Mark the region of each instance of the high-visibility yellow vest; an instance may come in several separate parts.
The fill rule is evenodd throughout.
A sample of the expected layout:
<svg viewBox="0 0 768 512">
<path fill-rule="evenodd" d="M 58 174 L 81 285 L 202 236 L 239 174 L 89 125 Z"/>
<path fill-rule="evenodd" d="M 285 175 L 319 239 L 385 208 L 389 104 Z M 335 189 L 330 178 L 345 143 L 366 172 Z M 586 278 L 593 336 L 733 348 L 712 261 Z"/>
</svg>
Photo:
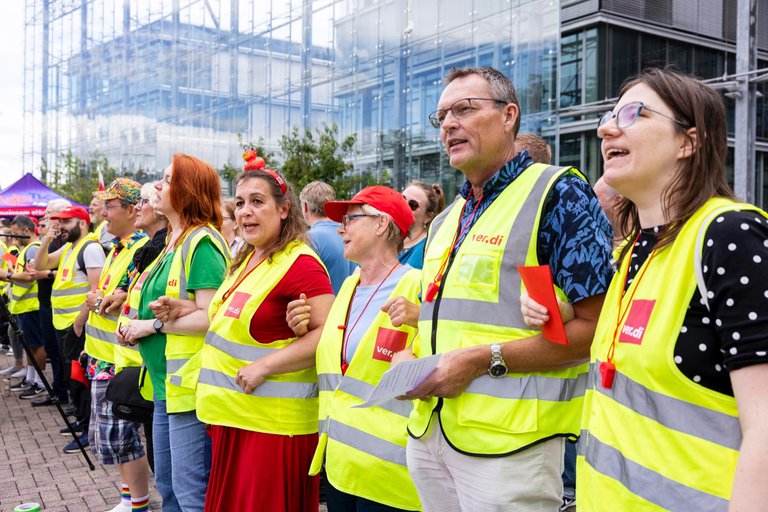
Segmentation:
<svg viewBox="0 0 768 512">
<path fill-rule="evenodd" d="M 18 257 L 19 253 L 19 249 L 16 245 L 12 244 L 7 246 L 3 244 L 4 253 L 10 254 Z M 11 288 L 11 283 L 8 281 L 3 281 L 0 289 L 0 293 L 7 295 Z M 2 262 L 2 271 L 13 271 L 15 266 L 10 262 L 4 259 L 3 258 Z"/>
<path fill-rule="evenodd" d="M 166 361 L 166 406 L 169 413 L 189 412 L 195 409 L 195 395 L 201 360 L 201 353 L 206 335 L 181 335 L 168 333 L 165 351 Z M 198 243 L 205 238 L 209 238 L 225 259 L 229 260 L 228 244 L 219 232 L 212 226 L 194 228 L 177 243 L 181 244 L 174 253 L 169 272 L 166 290 L 166 295 L 172 298 L 184 300 L 195 300 L 194 292 L 187 290 L 187 282 L 193 256 Z M 161 261 L 161 254 L 152 266 Z"/>
<path fill-rule="evenodd" d="M 296 242 L 272 257 L 272 261 L 265 260 L 253 270 L 224 301 L 224 295 L 234 284 L 245 269 L 247 261 L 235 272 L 226 279 L 212 300 L 209 310 L 211 322 L 202 353 L 202 368 L 199 375 L 197 402 L 197 416 L 201 422 L 260 432 L 284 435 L 300 435 L 314 433 L 318 430 L 318 397 L 317 375 L 314 367 L 294 372 L 272 375 L 248 396 L 236 382 L 236 376 L 239 369 L 288 345 L 298 339 L 294 337 L 262 344 L 250 336 L 250 320 L 266 297 L 280 281 L 300 255 L 310 255 L 320 263 L 319 257 L 306 244 Z"/>
<path fill-rule="evenodd" d="M 625 257 L 607 293 L 592 347 L 591 365 L 583 419 L 584 430 L 580 441 L 578 463 L 579 510 L 673 510 L 726 511 L 728 507 L 742 435 L 735 398 L 698 385 L 680 372 L 673 359 L 674 348 L 689 305 L 697 285 L 695 255 L 701 249 L 708 226 L 722 212 L 733 210 L 751 210 L 767 216 L 754 206 L 717 198 L 709 201 L 688 220 L 673 242 L 645 261 L 627 290 L 623 290 L 631 257 Z M 618 337 L 613 357 L 616 371 L 611 388 L 602 387 L 599 366 L 605 359 L 615 333 Z M 620 306 L 622 314 L 621 328 L 617 330 Z"/>
<path fill-rule="evenodd" d="M 420 339 L 414 345 L 416 354 L 421 357 L 461 348 L 505 342 L 529 337 L 539 333 L 526 326 L 522 318 L 519 300 L 523 287 L 517 267 L 521 265 L 539 265 L 536 250 L 538 228 L 547 194 L 557 179 L 567 170 L 534 163 L 513 181 L 475 222 L 454 256 L 449 260 L 442 279 L 441 289 L 434 301 L 422 303 L 419 324 Z M 409 421 L 409 433 L 417 439 L 426 433 L 433 414 L 438 414 L 443 434 L 456 450 L 472 455 L 503 456 L 524 448 L 538 441 L 557 436 L 576 437 L 578 430 L 587 370 L 586 360 L 582 365 L 561 370 L 526 373 L 510 373 L 504 378 L 495 379 L 487 375 L 476 378 L 458 398 L 419 401 Z M 422 289 L 427 290 L 452 244 L 465 202 L 462 198 L 435 219 L 431 226 L 424 260 Z"/>
<path fill-rule="evenodd" d="M 37 281 L 33 280 L 26 282 L 12 281 L 9 299 L 9 311 L 13 314 L 20 314 L 39 310 L 38 289 Z M 27 253 L 31 247 L 39 247 L 40 243 L 38 240 L 27 245 L 18 256 L 17 262 L 13 273 L 21 273 L 27 271 L 28 260 Z"/>
<path fill-rule="evenodd" d="M 90 289 L 87 277 L 83 280 L 77 279 L 78 275 L 76 271 L 77 257 L 86 244 L 92 241 L 97 241 L 95 234 L 89 233 L 74 245 L 69 242 L 63 246 L 58 269 L 52 287 L 51 302 L 53 313 L 53 324 L 56 329 L 63 330 L 73 325 L 86 300 L 86 296 Z"/>
<path fill-rule="evenodd" d="M 0 282 L 0 294 L 5 294 L 10 288 L 10 284 L 6 281 L 2 281 L 4 282 Z M 0 262 L 0 270 L 2 271 L 11 270 L 6 260 L 3 258 Z M 2 250 L 2 255 L 8 254 L 8 248 L 6 244 L 2 241 L 0 241 L 0 247 Z"/>
<path fill-rule="evenodd" d="M 118 315 L 100 314 L 90 311 L 85 328 L 85 352 L 96 359 L 116 364 L 115 350 L 118 346 L 115 333 L 118 322 Z M 135 241 L 130 248 L 123 248 L 115 257 L 115 248 L 113 247 L 107 256 L 106 261 L 99 278 L 98 287 L 103 296 L 111 295 L 117 288 L 133 258 L 135 252 L 149 241 L 145 234 L 141 239 Z"/>
<path fill-rule="evenodd" d="M 128 324 L 131 321 L 137 318 L 141 292 L 143 285 L 149 274 L 150 265 L 139 275 L 135 276 L 134 282 L 130 283 L 127 297 L 118 317 L 117 326 Z M 142 360 L 138 344 L 131 346 L 115 345 L 114 351 L 115 359 L 116 371 L 125 367 L 136 366 L 142 366 Z M 151 379 L 144 379 L 145 385 L 142 389 L 151 383 Z M 148 394 L 145 398 L 152 401 L 152 395 Z"/>
<path fill-rule="evenodd" d="M 316 359 L 320 397 L 320 439 L 309 474 L 317 474 L 325 461 L 326 478 L 334 487 L 344 492 L 396 508 L 414 510 L 421 509 L 419 498 L 406 466 L 407 419 L 413 407 L 412 401 L 393 400 L 380 405 L 367 408 L 352 408 L 366 401 L 368 395 L 389 368 L 392 354 L 410 347 L 418 330 L 408 326 L 393 327 L 387 313 L 379 311 L 372 325 L 368 326 L 343 376 L 340 367 L 344 332 L 337 327 L 346 323 L 349 307 L 360 277 L 357 273 L 347 278 L 341 288 L 326 321 L 318 347 Z M 402 296 L 418 305 L 419 301 L 421 272 L 412 268 L 402 277 L 389 297 Z"/>
</svg>

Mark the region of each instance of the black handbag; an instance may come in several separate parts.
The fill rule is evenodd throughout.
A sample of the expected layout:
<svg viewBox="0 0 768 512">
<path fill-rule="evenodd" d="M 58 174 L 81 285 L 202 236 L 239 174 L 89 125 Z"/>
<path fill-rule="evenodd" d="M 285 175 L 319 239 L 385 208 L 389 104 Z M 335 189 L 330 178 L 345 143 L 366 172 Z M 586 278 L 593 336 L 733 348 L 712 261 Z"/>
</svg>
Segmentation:
<svg viewBox="0 0 768 512">
<path fill-rule="evenodd" d="M 152 419 L 154 406 L 152 401 L 148 401 L 141 395 L 140 390 L 147 376 L 147 368 L 143 367 L 126 367 L 112 378 L 107 386 L 106 397 L 112 404 L 112 411 L 115 417 L 126 420 L 141 423 L 151 423 Z"/>
</svg>

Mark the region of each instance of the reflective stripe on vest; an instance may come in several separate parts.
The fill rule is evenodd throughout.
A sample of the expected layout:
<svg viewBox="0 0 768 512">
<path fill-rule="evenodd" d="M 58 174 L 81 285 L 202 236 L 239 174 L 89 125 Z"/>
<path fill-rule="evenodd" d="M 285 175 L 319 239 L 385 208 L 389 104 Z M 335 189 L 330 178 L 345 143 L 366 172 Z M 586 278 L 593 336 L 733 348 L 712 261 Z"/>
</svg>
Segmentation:
<svg viewBox="0 0 768 512">
<path fill-rule="evenodd" d="M 360 277 L 356 275 L 347 278 L 341 287 L 326 320 L 316 353 L 320 402 L 319 412 L 321 436 L 309 471 L 310 475 L 319 473 L 324 463 L 326 478 L 340 491 L 397 509 L 422 510 L 418 494 L 406 467 L 407 421 L 414 404 L 409 400 L 392 400 L 370 407 L 355 407 L 366 401 L 384 373 L 391 368 L 391 356 L 396 352 L 410 349 L 417 334 L 416 328 L 405 325 L 394 327 L 387 312 L 377 312 L 364 329 L 354 354 L 348 354 L 348 365 L 343 377 L 341 373 L 341 356 L 343 349 L 343 331 L 336 326 L 346 323 Z M 402 297 L 418 305 L 421 286 L 421 275 L 418 270 L 408 269 L 391 275 L 398 281 L 388 296 L 379 296 L 372 300 L 382 303 L 395 297 Z"/>
<path fill-rule="evenodd" d="M 439 302 L 439 314 L 441 320 L 468 321 L 512 328 L 528 329 L 522 317 L 519 301 L 521 286 L 521 279 L 517 266 L 526 260 L 526 256 L 529 250 L 529 244 L 520 241 L 530 239 L 533 227 L 538 225 L 538 219 L 540 215 L 539 206 L 542 197 L 548 190 L 553 177 L 562 172 L 562 167 L 550 166 L 544 170 L 536 181 L 531 191 L 527 196 L 510 230 L 503 253 L 501 264 L 501 273 L 504 277 L 504 282 L 500 289 L 497 303 L 442 297 Z M 420 319 L 432 319 L 437 301 L 421 303 Z M 430 226 L 430 232 L 436 232 L 447 217 L 447 212 L 436 226 Z M 426 276 L 427 281 L 435 276 Z M 459 204 L 455 203 L 454 208 L 459 208 Z M 523 238 L 523 233 L 529 236 Z"/>
<path fill-rule="evenodd" d="M 87 278 L 81 283 L 73 282 L 80 270 L 76 268 L 78 256 L 87 243 L 98 242 L 93 233 L 89 233 L 75 244 L 68 243 L 64 245 L 59 261 L 59 266 L 52 287 L 51 300 L 54 327 L 59 330 L 66 329 L 74 323 L 86 300 L 86 296 L 90 288 Z"/>
<path fill-rule="evenodd" d="M 599 373 L 592 368 L 599 367 L 599 361 L 591 368 L 590 389 L 609 397 L 618 403 L 631 409 L 635 412 L 660 423 L 670 429 L 703 439 L 736 451 L 741 447 L 742 435 L 738 417 L 703 408 L 685 401 L 651 390 L 616 370 L 612 388 L 605 388 L 594 381 Z M 697 417 L 697 421 L 690 420 Z"/>
<path fill-rule="evenodd" d="M 631 492 L 649 502 L 668 510 L 688 510 L 701 512 L 708 511 L 726 511 L 728 507 L 728 500 L 713 495 L 679 483 L 624 457 L 619 450 L 603 443 L 594 436 L 590 436 L 579 443 L 581 452 L 587 463 L 600 473 L 618 481 Z"/>
<path fill-rule="evenodd" d="M 125 362 L 117 356 L 120 345 L 118 344 L 116 335 L 119 319 L 118 315 L 111 315 L 99 314 L 94 311 L 89 311 L 85 332 L 85 352 L 90 356 L 101 361 L 109 362 L 117 365 L 119 358 L 121 365 Z M 117 289 L 133 260 L 134 256 L 150 239 L 143 232 L 140 237 L 133 239 L 136 233 L 132 233 L 127 237 L 123 237 L 119 252 L 114 246 L 107 256 L 98 280 L 97 289 L 104 297 L 111 295 Z"/>
<path fill-rule="evenodd" d="M 38 285 L 36 280 L 26 282 L 13 280 L 12 279 L 9 294 L 9 302 L 8 306 L 11 313 L 16 315 L 39 310 L 38 291 Z M 29 244 L 21 250 L 17 258 L 17 262 L 13 271 L 15 273 L 21 273 L 26 271 L 29 262 L 27 256 L 28 252 L 31 248 L 40 246 L 40 242 L 36 241 Z"/>
<path fill-rule="evenodd" d="M 316 383 L 287 382 L 265 381 L 249 394 L 252 396 L 275 398 L 286 398 L 299 399 L 316 398 L 318 395 L 318 387 Z M 236 377 L 230 376 L 223 373 L 204 368 L 200 372 L 199 383 L 203 383 L 241 393 L 244 393 L 243 389 L 236 381 Z"/>
<path fill-rule="evenodd" d="M 332 392 L 338 390 L 353 396 L 365 402 L 375 386 L 351 377 L 338 374 L 325 373 L 323 374 L 318 374 L 318 385 L 321 392 L 325 391 Z M 408 418 L 413 408 L 413 405 L 410 400 L 396 400 L 394 399 L 378 405 L 382 408 L 404 418 Z"/>
<path fill-rule="evenodd" d="M 608 290 L 591 349 L 592 364 L 585 399 L 582 446 L 579 460 L 579 488 L 586 501 L 580 505 L 590 510 L 602 503 L 609 503 L 617 510 L 640 510 L 657 506 L 681 510 L 725 511 L 731 494 L 742 437 L 735 397 L 705 388 L 680 372 L 672 356 L 696 288 L 695 261 L 696 242 L 705 243 L 705 237 L 698 237 L 701 230 L 707 230 L 719 212 L 733 210 L 754 211 L 759 215 L 767 215 L 753 206 L 714 197 L 695 212 L 682 227 L 672 243 L 657 251 L 637 271 L 643 280 L 635 279 L 626 290 L 624 285 L 630 264 L 628 256 L 621 263 Z M 611 349 L 616 368 L 611 389 L 602 387 L 598 367 Z M 619 318 L 619 308 L 625 313 Z"/>
<path fill-rule="evenodd" d="M 377 437 L 359 429 L 350 426 L 331 419 L 328 426 L 328 434 L 330 438 L 341 442 L 363 452 L 368 453 L 382 460 L 406 467 L 406 452 L 404 447 Z"/>
<path fill-rule="evenodd" d="M 209 309 L 210 326 L 202 351 L 196 399 L 196 414 L 201 422 L 279 435 L 303 435 L 317 432 L 317 379 L 314 367 L 291 372 L 272 374 L 250 394 L 246 394 L 238 383 L 236 375 L 241 368 L 253 361 L 282 349 L 295 341 L 295 337 L 262 343 L 252 337 L 250 329 L 251 319 L 264 300 L 279 283 L 300 256 L 307 255 L 319 263 L 319 257 L 304 243 L 295 242 L 256 267 L 242 279 L 232 293 L 227 293 L 243 274 L 248 263 L 244 261 L 240 267 L 228 275 L 212 299 Z"/>
<path fill-rule="evenodd" d="M 166 405 L 169 413 L 187 412 L 195 409 L 195 397 L 201 358 L 200 352 L 204 343 L 204 335 L 180 335 L 169 333 L 166 336 Z M 196 228 L 189 232 L 181 243 L 181 248 L 174 253 L 169 271 L 166 295 L 182 300 L 194 300 L 194 294 L 187 289 L 188 275 L 193 255 L 198 243 L 205 238 L 209 238 L 225 259 L 229 259 L 228 245 L 218 231 L 211 225 Z"/>
<path fill-rule="evenodd" d="M 528 327 L 523 323 L 519 297 L 523 290 L 518 265 L 539 265 L 537 250 L 538 231 L 546 198 L 558 180 L 567 172 L 584 178 L 574 169 L 532 164 L 501 192 L 469 229 L 462 243 L 453 254 L 448 254 L 466 201 L 460 199 L 447 211 L 442 213 L 430 227 L 423 268 L 422 289 L 426 289 L 438 271 L 442 260 L 449 257 L 435 301 L 422 304 L 419 320 L 420 337 L 414 348 L 418 357 L 464 348 L 508 342 L 539 335 L 540 331 Z M 557 436 L 577 436 L 586 381 L 587 361 L 577 366 L 557 370 L 508 374 L 505 378 L 496 379 L 483 375 L 474 380 L 459 397 L 417 402 L 409 422 L 409 433 L 416 438 L 426 434 L 433 413 L 437 411 L 443 434 L 455 449 L 466 454 L 482 456 L 506 456 L 541 440 Z M 556 288 L 557 294 L 564 298 L 564 292 Z"/>
</svg>

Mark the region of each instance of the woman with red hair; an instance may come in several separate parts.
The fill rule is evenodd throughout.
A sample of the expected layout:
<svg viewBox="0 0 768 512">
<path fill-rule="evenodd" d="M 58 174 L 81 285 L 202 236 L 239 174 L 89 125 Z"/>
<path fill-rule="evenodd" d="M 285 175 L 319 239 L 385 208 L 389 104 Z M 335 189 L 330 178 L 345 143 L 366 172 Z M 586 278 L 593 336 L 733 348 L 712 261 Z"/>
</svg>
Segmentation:
<svg viewBox="0 0 768 512">
<path fill-rule="evenodd" d="M 141 290 L 137 318 L 119 327 L 118 342 L 130 344 L 140 342 L 139 347 L 153 386 L 155 408 L 153 422 L 153 431 L 156 483 L 163 500 L 163 510 L 203 510 L 211 460 L 211 444 L 204 425 L 196 417 L 195 396 L 200 365 L 200 355 L 209 323 L 207 311 L 212 298 L 223 280 L 228 261 L 228 245 L 219 232 L 222 220 L 219 176 L 210 165 L 192 156 L 176 153 L 160 181 L 155 184 L 158 196 L 155 208 L 168 219 L 169 233 L 166 248 L 143 273 L 136 284 Z"/>
</svg>

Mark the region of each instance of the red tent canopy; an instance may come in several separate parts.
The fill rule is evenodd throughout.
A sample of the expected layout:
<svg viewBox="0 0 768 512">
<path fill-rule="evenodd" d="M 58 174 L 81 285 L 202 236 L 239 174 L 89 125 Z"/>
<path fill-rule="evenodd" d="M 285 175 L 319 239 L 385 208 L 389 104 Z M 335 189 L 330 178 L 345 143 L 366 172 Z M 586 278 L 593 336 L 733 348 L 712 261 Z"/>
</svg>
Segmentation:
<svg viewBox="0 0 768 512">
<path fill-rule="evenodd" d="M 38 217 L 42 216 L 49 202 L 56 199 L 66 199 L 75 206 L 84 206 L 67 199 L 52 190 L 39 180 L 32 173 L 27 173 L 14 183 L 0 192 L 0 216 L 7 217 L 12 217 L 18 215 L 24 215 Z"/>
</svg>

